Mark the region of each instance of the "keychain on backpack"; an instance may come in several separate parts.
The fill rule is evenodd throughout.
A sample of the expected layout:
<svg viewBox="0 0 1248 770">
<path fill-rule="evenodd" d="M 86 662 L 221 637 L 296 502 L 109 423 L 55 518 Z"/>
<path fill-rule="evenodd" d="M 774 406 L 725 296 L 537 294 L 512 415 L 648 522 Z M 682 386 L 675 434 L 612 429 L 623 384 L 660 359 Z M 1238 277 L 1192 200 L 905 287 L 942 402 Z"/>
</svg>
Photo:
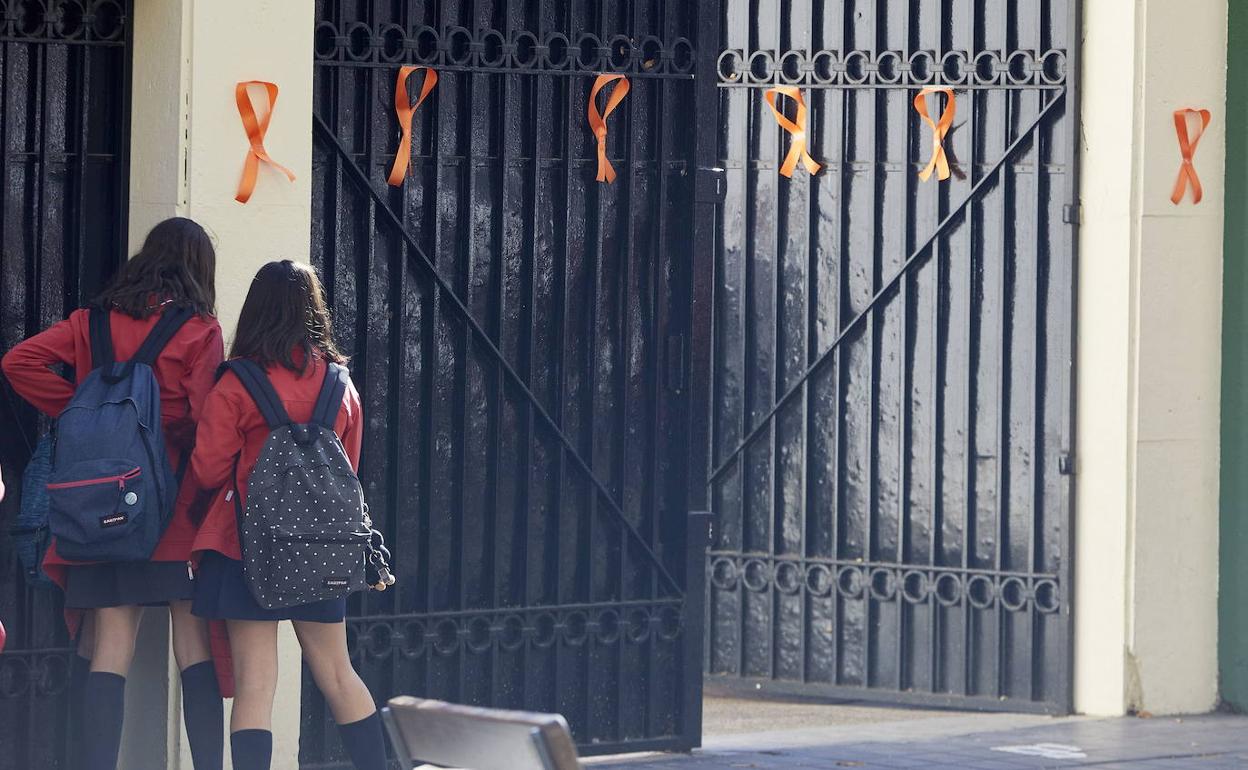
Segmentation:
<svg viewBox="0 0 1248 770">
<path fill-rule="evenodd" d="M 385 544 L 384 537 L 382 533 L 374 527 L 368 509 L 367 503 L 364 503 L 364 525 L 370 529 L 370 537 L 368 547 L 369 551 L 366 562 L 366 581 L 372 589 L 380 592 L 395 584 L 396 580 L 389 566 L 391 554 Z"/>
</svg>

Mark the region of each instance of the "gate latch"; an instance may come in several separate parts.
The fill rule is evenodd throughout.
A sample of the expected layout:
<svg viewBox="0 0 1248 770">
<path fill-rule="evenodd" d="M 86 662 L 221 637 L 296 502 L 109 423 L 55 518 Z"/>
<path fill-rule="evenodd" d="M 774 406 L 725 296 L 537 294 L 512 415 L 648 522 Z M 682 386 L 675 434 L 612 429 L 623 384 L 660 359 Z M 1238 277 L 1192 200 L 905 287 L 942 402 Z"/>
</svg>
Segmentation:
<svg viewBox="0 0 1248 770">
<path fill-rule="evenodd" d="M 696 169 L 694 199 L 698 203 L 723 203 L 726 193 L 726 176 L 725 169 L 718 167 L 700 167 Z"/>
</svg>

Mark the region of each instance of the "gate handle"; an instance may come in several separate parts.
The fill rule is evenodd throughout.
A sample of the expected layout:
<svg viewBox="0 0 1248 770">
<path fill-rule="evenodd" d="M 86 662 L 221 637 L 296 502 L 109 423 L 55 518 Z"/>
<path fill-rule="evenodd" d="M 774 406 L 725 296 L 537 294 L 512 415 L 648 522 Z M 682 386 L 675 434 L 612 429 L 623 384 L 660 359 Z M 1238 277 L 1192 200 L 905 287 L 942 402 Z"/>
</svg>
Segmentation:
<svg viewBox="0 0 1248 770">
<path fill-rule="evenodd" d="M 947 180 L 951 173 L 946 153 L 943 147 L 943 141 L 953 122 L 956 112 L 956 98 L 952 89 L 945 87 L 925 87 L 919 91 L 913 102 L 915 109 L 922 119 L 931 127 L 933 132 L 932 147 L 932 156 L 925 168 L 920 171 L 918 175 L 921 181 L 927 181 L 935 170 L 939 181 Z M 937 121 L 932 121 L 927 109 L 927 96 L 934 93 L 944 93 L 949 101 Z"/>
<path fill-rule="evenodd" d="M 767 89 L 764 96 L 773 113 L 778 124 L 792 136 L 792 143 L 779 172 L 783 176 L 791 179 L 799 158 L 810 175 L 816 175 L 823 167 L 808 153 L 807 128 L 807 109 L 800 90 L 793 86 L 778 86 Z M 796 121 L 791 120 L 778 109 L 775 104 L 777 95 L 787 96 L 795 101 L 797 106 Z"/>
<path fill-rule="evenodd" d="M 438 82 L 438 74 L 433 68 L 425 66 L 404 66 L 399 71 L 395 88 L 394 99 L 395 112 L 401 128 L 401 140 L 387 181 L 390 186 L 401 186 L 406 176 L 411 152 L 411 127 L 414 113 L 426 99 Z M 407 80 L 416 70 L 426 70 L 420 93 L 415 103 L 411 103 L 407 89 Z"/>
<path fill-rule="evenodd" d="M 1200 140 L 1211 121 L 1211 112 L 1207 109 L 1182 108 L 1174 111 L 1173 117 L 1182 159 L 1181 166 L 1171 196 L 1171 202 L 1177 205 L 1183 200 L 1189 181 L 1192 188 L 1194 204 L 1200 203 L 1203 196 L 1203 189 L 1193 163 L 1193 158 Z M 1201 126 L 1194 136 L 1189 137 L 1188 122 L 1188 115 L 1198 115 L 1201 119 Z"/>
<path fill-rule="evenodd" d="M 628 93 L 631 87 L 628 78 L 623 75 L 604 75 L 597 76 L 591 90 L 588 102 L 587 114 L 589 125 L 597 140 L 598 167 L 596 181 L 612 183 L 616 180 L 616 173 L 607 156 L 607 132 L 606 120 Z M 605 110 L 600 114 L 597 108 L 596 98 L 601 89 L 609 83 L 619 80 L 608 97 Z"/>
<path fill-rule="evenodd" d="M 241 81 L 236 84 L 236 102 L 250 145 L 245 161 L 243 173 L 235 199 L 241 203 L 247 203 L 256 185 L 259 163 L 262 160 L 280 170 L 293 182 L 296 177 L 292 171 L 278 163 L 269 156 L 263 144 L 276 103 L 279 89 L 275 83 L 263 81 Z M 268 95 L 269 107 L 262 121 L 257 119 L 248 89 L 252 85 L 263 85 Z"/>
</svg>

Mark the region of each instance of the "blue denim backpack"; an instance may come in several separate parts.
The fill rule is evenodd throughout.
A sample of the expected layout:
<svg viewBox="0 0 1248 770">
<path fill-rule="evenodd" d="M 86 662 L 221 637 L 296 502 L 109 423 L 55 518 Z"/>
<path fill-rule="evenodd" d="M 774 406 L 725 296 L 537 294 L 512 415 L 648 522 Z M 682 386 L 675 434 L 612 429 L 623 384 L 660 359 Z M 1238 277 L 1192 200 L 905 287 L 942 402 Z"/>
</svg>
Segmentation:
<svg viewBox="0 0 1248 770">
<path fill-rule="evenodd" d="M 15 525 L 10 528 L 19 561 L 26 584 L 39 587 L 52 587 L 52 583 L 41 570 L 42 559 L 50 541 L 48 518 L 48 494 L 46 485 L 51 472 L 51 455 L 52 443 L 51 434 L 46 434 L 39 441 L 25 468 L 22 478 L 21 504 Z"/>
<path fill-rule="evenodd" d="M 54 434 L 51 473 L 48 481 L 49 525 L 60 556 L 75 561 L 108 562 L 143 561 L 149 559 L 172 516 L 179 481 L 168 460 L 162 431 L 159 388 L 152 367 L 162 350 L 194 312 L 188 308 L 167 309 L 129 362 L 115 362 L 108 312 L 94 309 L 89 313 L 93 368 L 59 418 Z"/>
</svg>

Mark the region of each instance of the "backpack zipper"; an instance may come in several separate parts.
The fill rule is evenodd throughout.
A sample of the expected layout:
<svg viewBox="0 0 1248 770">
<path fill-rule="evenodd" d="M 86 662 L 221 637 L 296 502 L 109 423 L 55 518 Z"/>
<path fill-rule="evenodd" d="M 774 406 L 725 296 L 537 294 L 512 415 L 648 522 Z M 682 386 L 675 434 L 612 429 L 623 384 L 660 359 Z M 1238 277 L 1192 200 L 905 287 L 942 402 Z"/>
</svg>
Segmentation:
<svg viewBox="0 0 1248 770">
<path fill-rule="evenodd" d="M 117 482 L 120 489 L 125 489 L 125 481 L 137 478 L 141 473 L 141 468 L 136 468 L 124 474 L 115 476 L 84 480 L 66 482 L 48 483 L 45 487 L 50 490 L 57 489 L 65 489 L 96 485 L 113 482 Z"/>
</svg>

